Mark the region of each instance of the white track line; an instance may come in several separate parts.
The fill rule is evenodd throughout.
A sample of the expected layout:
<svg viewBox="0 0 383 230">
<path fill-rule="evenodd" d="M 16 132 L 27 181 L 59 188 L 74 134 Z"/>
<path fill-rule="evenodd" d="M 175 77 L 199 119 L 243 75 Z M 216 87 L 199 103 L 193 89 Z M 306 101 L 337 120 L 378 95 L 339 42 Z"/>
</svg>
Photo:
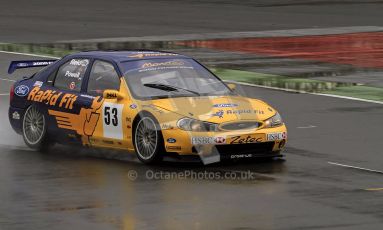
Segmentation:
<svg viewBox="0 0 383 230">
<path fill-rule="evenodd" d="M 334 162 L 328 162 L 329 164 L 334 165 L 340 166 L 343 167 L 351 168 L 365 171 L 377 173 L 383 174 L 383 171 L 376 170 L 372 169 L 365 168 L 354 166 L 342 164 Z"/>
<path fill-rule="evenodd" d="M 9 96 L 9 93 L 1 93 L 0 96 Z"/>
<path fill-rule="evenodd" d="M 338 98 L 350 100 L 352 100 L 364 102 L 379 104 L 382 104 L 383 106 L 383 102 L 382 101 L 378 101 L 365 99 L 350 97 L 346 96 L 334 95 L 330 94 L 316 93 L 307 93 L 310 94 L 321 96 L 324 96 Z"/>
<path fill-rule="evenodd" d="M 319 96 L 323 96 L 337 98 L 351 100 L 357 101 L 370 103 L 379 104 L 383 105 L 383 101 L 379 101 L 364 99 L 351 97 L 345 96 L 336 95 L 319 93 L 314 93 L 305 91 L 301 91 L 297 90 L 280 88 L 276 87 L 266 86 L 248 83 L 244 83 L 230 80 L 226 80 L 223 82 L 233 83 L 241 85 L 251 86 L 256 87 L 270 89 L 288 92 L 298 93 L 315 95 Z"/>
<path fill-rule="evenodd" d="M 48 58 L 59 59 L 59 57 L 44 55 L 33 54 L 27 53 L 16 52 L 4 51 L 0 51 L 0 53 L 5 53 L 9 54 L 22 55 L 28 56 L 41 57 Z"/>
<path fill-rule="evenodd" d="M 8 79 L 6 79 L 0 78 L 0 80 L 14 82 L 16 82 L 16 80 Z"/>
<path fill-rule="evenodd" d="M 304 126 L 296 127 L 299 129 L 306 129 L 315 128 L 318 126 L 310 125 L 308 126 Z"/>
</svg>

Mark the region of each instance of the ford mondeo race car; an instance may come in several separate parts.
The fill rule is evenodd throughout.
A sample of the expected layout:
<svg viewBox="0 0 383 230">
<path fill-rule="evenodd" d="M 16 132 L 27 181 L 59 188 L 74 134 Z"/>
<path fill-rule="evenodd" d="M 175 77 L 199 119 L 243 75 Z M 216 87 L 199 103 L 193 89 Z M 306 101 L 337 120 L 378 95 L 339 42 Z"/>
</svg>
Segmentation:
<svg viewBox="0 0 383 230">
<path fill-rule="evenodd" d="M 90 51 L 69 55 L 59 60 L 13 61 L 8 69 L 9 74 L 19 68 L 47 66 L 30 77 L 17 81 L 11 89 L 9 115 L 11 125 L 16 132 L 22 135 L 25 142 L 32 149 L 45 150 L 55 143 L 119 149 L 135 152 L 140 161 L 146 163 L 153 163 L 168 155 L 177 158 L 184 156 L 199 156 L 205 164 L 227 159 L 262 157 L 278 157 L 287 140 L 287 131 L 280 115 L 276 110 L 263 101 L 240 96 L 234 90 L 235 85 L 226 84 L 201 64 L 189 57 L 174 53 L 154 51 Z"/>
</svg>

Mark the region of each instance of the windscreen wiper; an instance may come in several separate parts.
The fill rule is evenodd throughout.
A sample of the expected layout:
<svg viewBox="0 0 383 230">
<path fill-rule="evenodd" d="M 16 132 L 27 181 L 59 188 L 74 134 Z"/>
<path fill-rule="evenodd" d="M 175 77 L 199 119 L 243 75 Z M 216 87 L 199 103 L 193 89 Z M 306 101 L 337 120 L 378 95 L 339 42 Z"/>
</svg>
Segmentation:
<svg viewBox="0 0 383 230">
<path fill-rule="evenodd" d="M 200 93 L 187 89 L 182 88 L 180 87 L 163 84 L 155 83 L 147 83 L 142 85 L 145 85 L 143 86 L 159 89 L 166 91 L 170 91 L 168 92 L 174 91 L 183 90 L 199 96 L 200 96 Z"/>
</svg>

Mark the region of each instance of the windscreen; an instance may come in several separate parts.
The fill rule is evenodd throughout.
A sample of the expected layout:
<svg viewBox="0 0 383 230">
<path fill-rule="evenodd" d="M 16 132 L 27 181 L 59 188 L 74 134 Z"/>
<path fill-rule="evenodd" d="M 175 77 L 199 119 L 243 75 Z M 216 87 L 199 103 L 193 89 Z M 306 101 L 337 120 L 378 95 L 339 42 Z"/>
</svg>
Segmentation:
<svg viewBox="0 0 383 230">
<path fill-rule="evenodd" d="M 200 96 L 223 95 L 232 94 L 231 90 L 219 79 L 198 63 L 192 59 L 164 59 L 155 59 L 132 61 L 122 63 L 125 71 L 124 76 L 133 96 L 138 99 L 153 99 L 158 98 L 181 97 Z"/>
</svg>

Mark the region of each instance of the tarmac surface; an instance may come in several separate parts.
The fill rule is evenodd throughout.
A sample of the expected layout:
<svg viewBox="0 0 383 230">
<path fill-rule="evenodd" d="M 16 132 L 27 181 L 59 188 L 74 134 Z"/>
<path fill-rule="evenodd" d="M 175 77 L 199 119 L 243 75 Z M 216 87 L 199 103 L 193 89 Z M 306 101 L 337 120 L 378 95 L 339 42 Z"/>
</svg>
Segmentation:
<svg viewBox="0 0 383 230">
<path fill-rule="evenodd" d="M 0 152 L 1 186 L 0 226 L 4 229 L 68 229 L 68 225 L 75 229 L 128 229 L 132 227 L 151 229 L 177 229 L 181 228 L 204 229 L 227 229 L 250 228 L 273 229 L 318 228 L 377 229 L 383 225 L 383 212 L 382 173 L 367 170 L 381 170 L 381 133 L 383 105 L 305 94 L 298 94 L 246 86 L 238 87 L 239 93 L 265 100 L 279 110 L 288 126 L 289 140 L 285 153 L 287 161 L 238 163 L 204 166 L 197 164 L 173 163 L 169 162 L 155 167 L 138 163 L 134 156 L 122 152 L 96 152 L 85 149 L 81 150 L 58 146 L 49 154 L 34 152 L 25 147 L 21 138 L 12 131 L 7 120 L 8 95 L 1 95 L 0 111 L 4 120 L 1 124 Z M 6 65 L 10 60 L 32 58 L 26 56 L 2 53 L 0 57 L 1 76 L 5 76 Z M 190 173 L 190 177 L 169 179 L 166 175 L 177 172 Z M 11 81 L 2 80 L 0 94 L 6 94 Z M 339 165 L 359 166 L 366 170 L 343 167 Z M 13 77 L 19 78 L 28 71 L 24 70 Z M 210 174 L 221 175 L 217 178 Z M 231 177 L 223 177 L 228 173 Z"/>
<path fill-rule="evenodd" d="M 241 31 L 259 31 L 289 29 L 351 26 L 383 26 L 382 16 L 383 6 L 379 0 L 338 0 L 334 1 L 324 0 L 259 0 L 255 1 L 247 0 L 236 1 L 230 0 L 185 0 L 181 1 L 175 0 L 116 0 L 112 2 L 101 0 L 77 0 L 55 1 L 41 0 L 32 2 L 28 0 L 3 0 L 0 9 L 0 42 L 49 42 L 65 40 L 123 37 L 149 36 Z"/>
<path fill-rule="evenodd" d="M 10 76 L 6 71 L 11 60 L 34 59 L 38 57 L 0 52 L 0 115 L 3 119 L 0 123 L 0 229 L 216 229 L 381 229 L 383 225 L 383 175 L 381 141 L 383 105 L 323 96 L 287 92 L 248 86 L 238 86 L 237 91 L 241 94 L 267 101 L 281 113 L 287 125 L 289 138 L 285 152 L 286 161 L 257 161 L 203 166 L 199 164 L 166 162 L 158 166 L 149 166 L 139 163 L 133 155 L 123 152 L 98 151 L 57 146 L 48 154 L 29 150 L 23 142 L 22 137 L 14 133 L 8 122 L 9 88 L 14 81 L 29 73 L 33 70 L 21 70 Z M 115 1 L 112 7 L 110 1 L 74 1 L 55 2 L 55 10 L 51 10 L 50 2 L 40 1 L 29 7 L 30 1 L 17 0 L 0 9 L 0 42 L 44 42 L 94 38 L 169 35 L 207 32 L 253 31 L 338 26 L 382 26 L 381 18 L 382 4 L 378 1 L 282 1 L 242 1 L 238 4 L 228 0 L 192 1 Z M 215 62 L 205 55 L 221 54 L 197 49 L 193 53 L 204 62 Z M 182 173 L 191 175 L 182 178 Z M 286 61 L 281 59 L 282 63 L 287 66 Z M 317 63 L 311 63 L 314 69 Z M 246 68 L 251 68 L 251 62 Z"/>
</svg>

